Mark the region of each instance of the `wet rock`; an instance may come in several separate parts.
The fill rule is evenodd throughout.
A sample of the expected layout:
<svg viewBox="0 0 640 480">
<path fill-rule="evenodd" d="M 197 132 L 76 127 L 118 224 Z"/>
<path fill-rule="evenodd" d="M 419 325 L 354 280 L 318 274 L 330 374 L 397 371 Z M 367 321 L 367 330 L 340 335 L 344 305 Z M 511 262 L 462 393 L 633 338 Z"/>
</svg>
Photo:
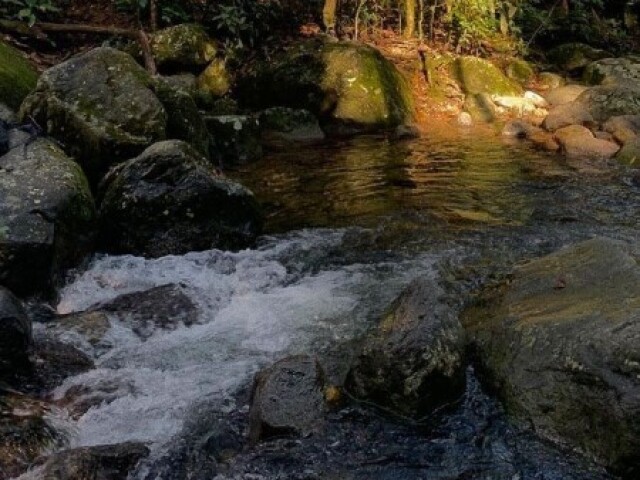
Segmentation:
<svg viewBox="0 0 640 480">
<path fill-rule="evenodd" d="M 312 142 L 321 141 L 325 138 L 325 134 L 321 129 L 317 118 L 310 111 L 299 109 L 294 109 L 283 107 L 275 107 L 262 111 L 258 117 L 262 134 L 262 141 L 271 146 L 277 146 L 283 143 L 296 142 Z"/>
<path fill-rule="evenodd" d="M 628 58 L 606 58 L 592 63 L 587 66 L 583 74 L 583 81 L 588 84 L 593 85 L 626 86 L 636 87 L 640 81 L 640 63 L 636 59 Z"/>
<path fill-rule="evenodd" d="M 121 295 L 110 301 L 93 306 L 84 315 L 102 315 L 113 316 L 123 323 L 130 325 L 135 333 L 143 339 L 148 338 L 156 328 L 167 330 L 173 330 L 180 325 L 191 326 L 197 322 L 197 307 L 178 285 L 169 284 L 153 288 L 149 290 Z"/>
<path fill-rule="evenodd" d="M 404 140 L 420 138 L 421 134 L 419 127 L 415 125 L 411 124 L 404 124 L 398 126 L 394 131 L 390 137 L 394 140 Z"/>
<path fill-rule="evenodd" d="M 21 118 L 33 117 L 51 135 L 65 144 L 69 151 L 82 166 L 90 180 L 96 183 L 109 166 L 138 154 L 149 145 L 166 137 L 167 113 L 153 91 L 153 81 L 150 75 L 128 55 L 115 49 L 105 47 L 92 50 L 74 57 L 45 71 L 41 76 L 35 91 L 26 98 L 21 108 Z"/>
<path fill-rule="evenodd" d="M 487 292 L 477 306 L 467 311 L 464 324 L 475 343 L 486 379 L 499 394 L 510 413 L 531 423 L 539 433 L 562 440 L 593 456 L 625 478 L 637 478 L 640 466 L 640 425 L 638 414 L 640 407 L 640 342 L 640 291 L 640 267 L 627 246 L 614 240 L 598 238 L 574 245 L 516 268 L 508 284 Z"/>
<path fill-rule="evenodd" d="M 255 116 L 241 115 L 223 115 L 219 116 L 206 116 L 206 125 L 211 135 L 215 153 L 222 166 L 236 166 L 251 163 L 260 159 L 264 155 L 261 143 L 260 123 Z"/>
<path fill-rule="evenodd" d="M 550 151 L 557 151 L 560 147 L 554 136 L 550 133 L 524 120 L 514 120 L 507 123 L 503 129 L 502 134 L 508 137 L 514 137 L 529 140 L 540 148 Z"/>
<path fill-rule="evenodd" d="M 413 98 L 406 80 L 393 64 L 374 48 L 349 42 L 325 42 L 318 39 L 305 42 L 263 66 L 253 75 L 239 79 L 238 94 L 249 106 L 260 109 L 276 106 L 307 109 L 319 117 L 322 123 L 342 133 L 390 129 L 411 120 L 413 113 Z"/>
<path fill-rule="evenodd" d="M 157 32 L 150 36 L 150 47 L 157 65 L 161 70 L 182 69 L 191 69 L 204 67 L 214 59 L 218 49 L 215 43 L 207 34 L 201 26 L 194 24 L 180 24 L 157 31 Z"/>
<path fill-rule="evenodd" d="M 596 124 L 593 115 L 589 112 L 588 108 L 575 102 L 570 102 L 572 103 L 563 104 L 551 109 L 549 113 L 542 122 L 542 127 L 551 132 L 553 132 L 559 129 L 573 125 L 586 125 L 590 126 Z"/>
<path fill-rule="evenodd" d="M 111 326 L 108 317 L 104 312 L 96 311 L 86 311 L 84 312 L 73 313 L 59 316 L 54 321 L 47 323 L 46 327 L 49 332 L 56 336 L 67 336 L 71 332 L 78 334 L 87 341 L 90 345 L 95 346 L 101 343 Z"/>
<path fill-rule="evenodd" d="M 128 442 L 114 445 L 105 445 L 79 448 L 63 451 L 49 456 L 43 464 L 28 474 L 27 478 L 37 478 L 41 480 L 121 480 L 125 479 L 130 471 L 144 458 L 149 455 L 149 449 L 141 443 Z"/>
<path fill-rule="evenodd" d="M 197 86 L 200 92 L 216 97 L 221 97 L 228 93 L 231 87 L 231 79 L 229 73 L 226 68 L 226 64 L 224 60 L 220 59 L 214 59 L 207 67 L 197 78 Z"/>
<path fill-rule="evenodd" d="M 30 380 L 36 388 L 42 391 L 49 391 L 61 385 L 66 378 L 78 375 L 94 368 L 94 362 L 90 357 L 73 346 L 62 342 L 45 335 L 36 335 L 33 348 L 32 362 L 32 370 L 30 374 Z"/>
<path fill-rule="evenodd" d="M 25 97 L 35 88 L 38 76 L 36 69 L 22 56 L 22 54 L 1 40 L 0 41 L 0 104 L 4 104 L 10 108 L 17 109 Z"/>
<path fill-rule="evenodd" d="M 626 142 L 619 151 L 616 158 L 619 162 L 635 168 L 638 168 L 640 165 L 640 138 L 636 137 Z"/>
<path fill-rule="evenodd" d="M 130 253 L 152 257 L 216 248 L 241 248 L 251 245 L 261 231 L 262 219 L 258 204 L 250 191 L 223 176 L 212 168 L 209 163 L 187 144 L 176 140 L 157 143 L 150 147 L 139 156 L 112 169 L 101 184 L 101 245 L 104 250 L 115 253 Z"/>
<path fill-rule="evenodd" d="M 624 115 L 612 117 L 603 124 L 603 130 L 613 135 L 614 139 L 623 144 L 636 138 L 640 132 L 640 115 Z"/>
<path fill-rule="evenodd" d="M 588 111 L 597 122 L 604 122 L 614 116 L 627 115 L 636 115 L 640 114 L 640 89 L 621 86 L 601 86 L 591 88 L 582 93 L 573 103 L 580 106 Z"/>
<path fill-rule="evenodd" d="M 10 288 L 18 294 L 26 295 L 50 290 L 54 283 L 59 280 L 67 269 L 78 265 L 90 248 L 95 231 L 95 208 L 86 178 L 77 164 L 56 145 L 46 139 L 40 138 L 30 143 L 14 148 L 0 158 L 0 262 L 0 283 Z"/>
<path fill-rule="evenodd" d="M 251 402 L 249 436 L 253 442 L 275 435 L 305 435 L 311 433 L 323 424 L 326 409 L 324 396 L 325 376 L 322 367 L 314 358 L 307 356 L 296 356 L 283 359 L 257 374 L 254 385 Z"/>
<path fill-rule="evenodd" d="M 582 85 L 578 85 L 572 84 L 555 88 L 546 93 L 544 96 L 548 103 L 553 106 L 557 106 L 567 104 L 572 102 L 580 96 L 580 95 L 589 88 Z"/>
<path fill-rule="evenodd" d="M 47 403 L 32 397 L 11 391 L 0 391 L 0 478 L 4 479 L 15 478 L 25 471 L 42 455 L 54 448 L 62 447 L 67 440 L 45 419 L 50 412 L 50 407 Z"/>
<path fill-rule="evenodd" d="M 0 286 L 0 374 L 14 371 L 22 369 L 28 364 L 28 357 L 33 338 L 31 321 L 28 317 L 22 303 L 10 291 L 5 288 Z"/>
<path fill-rule="evenodd" d="M 517 119 L 507 122 L 503 128 L 502 135 L 509 137 L 526 138 L 531 134 L 537 130 L 538 128 L 528 122 L 524 120 Z"/>
<path fill-rule="evenodd" d="M 418 280 L 408 287 L 394 303 L 377 328 L 366 341 L 359 356 L 350 370 L 345 386 L 354 396 L 371 401 L 403 415 L 421 417 L 446 404 L 457 400 L 464 390 L 463 332 L 457 318 L 440 298 L 444 294 L 435 281 Z"/>
<path fill-rule="evenodd" d="M 579 158 L 610 158 L 614 156 L 620 148 L 615 142 L 599 139 L 587 128 L 579 125 L 573 125 L 564 127 L 555 131 L 555 137 L 565 154 L 570 157 Z"/>
<path fill-rule="evenodd" d="M 560 69 L 570 73 L 578 72 L 583 69 L 592 62 L 610 56 L 606 51 L 598 49 L 582 43 L 566 43 L 558 46 L 550 50 L 547 54 L 547 58 Z"/>
</svg>

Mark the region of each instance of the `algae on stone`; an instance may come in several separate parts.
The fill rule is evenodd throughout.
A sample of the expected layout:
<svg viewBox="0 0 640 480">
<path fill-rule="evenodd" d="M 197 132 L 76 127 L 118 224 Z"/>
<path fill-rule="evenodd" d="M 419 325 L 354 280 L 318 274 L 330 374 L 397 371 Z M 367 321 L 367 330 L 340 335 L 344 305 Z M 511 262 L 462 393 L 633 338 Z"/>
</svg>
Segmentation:
<svg viewBox="0 0 640 480">
<path fill-rule="evenodd" d="M 154 58 L 160 68 L 177 66 L 184 67 L 201 67 L 206 65 L 215 58 L 217 51 L 217 46 L 201 26 L 194 24 L 180 24 L 160 30 L 151 36 L 150 45 Z"/>
<path fill-rule="evenodd" d="M 0 40 L 0 103 L 3 103 L 9 107 L 15 109 L 19 107 L 25 97 L 35 88 L 38 76 L 34 67 L 16 50 Z"/>
<path fill-rule="evenodd" d="M 522 93 L 522 87 L 516 82 L 506 77 L 499 68 L 487 60 L 471 56 L 460 56 L 450 66 L 452 75 L 459 84 L 463 92 L 467 94 L 476 94 L 487 93 L 493 95 L 517 95 Z"/>
</svg>

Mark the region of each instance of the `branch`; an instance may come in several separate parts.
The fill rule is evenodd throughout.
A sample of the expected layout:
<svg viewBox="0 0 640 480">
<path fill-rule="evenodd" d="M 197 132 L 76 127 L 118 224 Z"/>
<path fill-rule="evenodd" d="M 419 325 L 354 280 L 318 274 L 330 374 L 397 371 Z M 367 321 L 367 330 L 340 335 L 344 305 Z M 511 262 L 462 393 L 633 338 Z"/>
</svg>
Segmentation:
<svg viewBox="0 0 640 480">
<path fill-rule="evenodd" d="M 63 24 L 43 22 L 36 22 L 33 26 L 29 27 L 22 22 L 9 20 L 0 19 L 0 30 L 4 30 L 35 37 L 41 39 L 46 37 L 45 32 L 54 33 L 85 34 L 105 35 L 129 38 L 135 40 L 140 44 L 146 68 L 152 74 L 156 74 L 157 70 L 150 46 L 147 34 L 142 30 L 125 29 L 116 27 L 109 27 L 81 24 Z"/>
</svg>

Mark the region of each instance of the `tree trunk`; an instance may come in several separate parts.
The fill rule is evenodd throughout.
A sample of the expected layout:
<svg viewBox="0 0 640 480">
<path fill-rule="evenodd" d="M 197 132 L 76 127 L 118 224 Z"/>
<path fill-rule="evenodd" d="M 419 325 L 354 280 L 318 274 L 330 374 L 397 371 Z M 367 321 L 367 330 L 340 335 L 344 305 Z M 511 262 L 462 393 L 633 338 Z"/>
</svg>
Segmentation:
<svg viewBox="0 0 640 480">
<path fill-rule="evenodd" d="M 416 0 L 402 0 L 403 2 L 404 15 L 405 17 L 404 36 L 407 38 L 412 38 L 415 34 L 416 20 L 417 4 Z"/>
<path fill-rule="evenodd" d="M 323 22 L 326 32 L 335 32 L 336 27 L 336 23 L 337 9 L 338 0 L 325 0 L 323 10 Z"/>
</svg>

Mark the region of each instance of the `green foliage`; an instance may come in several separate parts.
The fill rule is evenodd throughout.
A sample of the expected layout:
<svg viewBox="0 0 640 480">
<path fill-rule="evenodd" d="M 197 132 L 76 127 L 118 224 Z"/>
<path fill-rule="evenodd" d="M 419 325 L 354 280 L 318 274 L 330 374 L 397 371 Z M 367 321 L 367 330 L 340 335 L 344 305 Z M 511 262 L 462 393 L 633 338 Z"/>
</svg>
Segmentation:
<svg viewBox="0 0 640 480">
<path fill-rule="evenodd" d="M 26 22 L 31 26 L 43 16 L 49 14 L 58 12 L 59 10 L 55 0 L 0 0 L 0 17 L 10 18 Z"/>
</svg>

